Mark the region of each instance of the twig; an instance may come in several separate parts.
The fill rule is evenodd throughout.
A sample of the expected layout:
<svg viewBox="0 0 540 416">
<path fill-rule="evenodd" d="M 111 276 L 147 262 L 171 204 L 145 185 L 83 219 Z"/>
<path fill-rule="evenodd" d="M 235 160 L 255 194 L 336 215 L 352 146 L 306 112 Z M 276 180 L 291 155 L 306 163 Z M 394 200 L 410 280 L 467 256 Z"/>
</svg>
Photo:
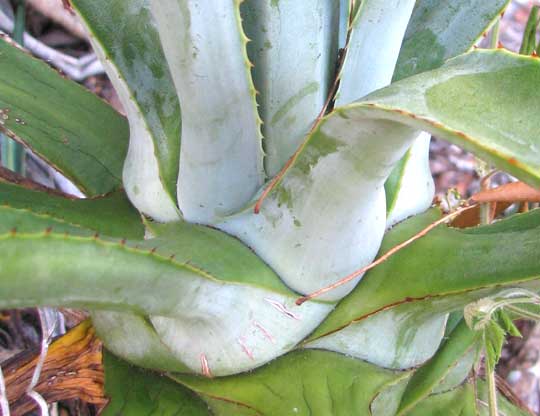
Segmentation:
<svg viewBox="0 0 540 416">
<path fill-rule="evenodd" d="M 370 264 L 352 273 L 340 280 L 330 285 L 308 295 L 300 298 L 296 300 L 296 304 L 300 306 L 307 301 L 320 296 L 341 286 L 355 279 L 369 270 L 379 265 L 395 254 L 415 241 L 423 237 L 436 227 L 469 210 L 475 207 L 475 205 L 468 205 L 444 216 L 431 224 L 412 237 L 402 243 L 397 245 L 382 256 Z"/>
</svg>

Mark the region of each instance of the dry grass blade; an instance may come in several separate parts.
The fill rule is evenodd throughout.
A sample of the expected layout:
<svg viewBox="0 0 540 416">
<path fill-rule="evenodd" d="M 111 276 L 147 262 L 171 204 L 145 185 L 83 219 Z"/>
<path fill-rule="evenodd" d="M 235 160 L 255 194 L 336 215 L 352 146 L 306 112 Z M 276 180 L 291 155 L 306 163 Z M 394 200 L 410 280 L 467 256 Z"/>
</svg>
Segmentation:
<svg viewBox="0 0 540 416">
<path fill-rule="evenodd" d="M 95 332 L 89 321 L 85 321 L 52 343 L 40 373 L 40 377 L 34 390 L 48 402 L 78 398 L 87 402 L 102 406 L 106 404 L 103 387 L 104 377 L 102 362 L 102 344 L 95 336 Z M 27 389 L 31 382 L 34 371 L 39 359 L 39 351 L 29 351 L 20 354 L 3 363 L 3 367 L 8 399 L 12 416 L 21 416 L 36 408 L 37 403 L 27 395 Z"/>
</svg>

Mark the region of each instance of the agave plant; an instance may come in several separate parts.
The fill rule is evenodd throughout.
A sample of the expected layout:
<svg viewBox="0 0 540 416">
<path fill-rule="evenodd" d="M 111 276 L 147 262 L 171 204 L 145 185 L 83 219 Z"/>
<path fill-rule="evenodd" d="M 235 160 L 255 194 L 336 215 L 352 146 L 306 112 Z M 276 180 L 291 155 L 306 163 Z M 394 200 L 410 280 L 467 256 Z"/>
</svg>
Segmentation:
<svg viewBox="0 0 540 416">
<path fill-rule="evenodd" d="M 71 0 L 71 6 L 81 17 L 125 109 L 126 119 L 99 99 L 13 45 L 6 37 L 0 44 L 0 104 L 2 129 L 68 177 L 88 198 L 75 199 L 23 182 L 0 181 L 0 307 L 59 306 L 89 309 L 98 334 L 110 353 L 105 356 L 106 388 L 112 399 L 106 414 L 265 415 L 414 415 L 487 413 L 486 385 L 468 377 L 485 340 L 462 319 L 463 307 L 509 287 L 532 291 L 540 289 L 540 212 L 535 210 L 477 228 L 457 229 L 442 224 L 406 246 L 364 276 L 358 270 L 431 225 L 442 223 L 440 209 L 430 208 L 434 189 L 428 166 L 429 133 L 459 145 L 532 186 L 540 186 L 540 129 L 536 118 L 540 97 L 531 92 L 540 81 L 540 60 L 502 50 L 470 50 L 509 3 L 505 0 L 312 0 Z M 349 282 L 303 302 L 296 301 L 349 275 Z M 504 414 L 522 414 L 521 410 L 499 398 Z"/>
</svg>

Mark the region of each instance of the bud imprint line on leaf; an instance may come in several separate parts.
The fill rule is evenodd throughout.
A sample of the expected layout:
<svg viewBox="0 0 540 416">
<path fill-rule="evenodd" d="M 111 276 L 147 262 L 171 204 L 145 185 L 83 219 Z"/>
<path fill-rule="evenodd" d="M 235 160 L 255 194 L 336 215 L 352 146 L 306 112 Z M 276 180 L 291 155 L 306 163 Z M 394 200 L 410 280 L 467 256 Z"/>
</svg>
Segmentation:
<svg viewBox="0 0 540 416">
<path fill-rule="evenodd" d="M 301 320 L 300 316 L 299 316 L 294 313 L 290 311 L 281 303 L 275 300 L 269 298 L 265 298 L 263 299 L 267 302 L 273 307 L 282 313 L 291 318 L 297 320 Z"/>
</svg>

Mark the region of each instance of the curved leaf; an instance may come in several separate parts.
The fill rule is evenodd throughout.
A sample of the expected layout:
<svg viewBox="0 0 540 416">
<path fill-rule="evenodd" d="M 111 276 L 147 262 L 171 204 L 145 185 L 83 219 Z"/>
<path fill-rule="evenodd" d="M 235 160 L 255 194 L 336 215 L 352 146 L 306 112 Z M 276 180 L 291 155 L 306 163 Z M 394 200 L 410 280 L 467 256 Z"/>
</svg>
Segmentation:
<svg viewBox="0 0 540 416">
<path fill-rule="evenodd" d="M 194 394 L 179 384 L 157 374 L 134 368 L 116 358 L 105 351 L 104 356 L 105 380 L 105 393 L 111 399 L 101 414 L 105 416 L 127 415 L 132 416 L 209 416 L 210 414 L 205 403 Z"/>
<path fill-rule="evenodd" d="M 167 350 L 168 359 L 158 368 L 166 370 L 176 370 L 183 365 L 194 372 L 222 375 L 245 371 L 260 365 L 288 351 L 317 326 L 333 306 L 315 301 L 302 308 L 295 306 L 296 297 L 257 256 L 235 239 L 213 229 L 184 223 L 170 225 L 168 234 L 145 241 L 128 241 L 98 237 L 79 232 L 74 235 L 48 228 L 41 232 L 25 233 L 11 231 L 0 235 L 0 286 L 0 308 L 10 308 L 37 305 L 62 306 L 131 313 L 127 320 L 148 317 L 151 326 L 143 327 L 140 322 L 132 323 L 137 332 L 156 332 Z M 150 337 L 146 344 L 121 345 L 127 358 L 138 356 L 136 362 L 151 361 L 143 353 L 155 351 Z M 107 322 L 98 322 L 102 333 L 112 331 L 123 322 L 112 322 L 112 329 L 107 329 Z M 172 357 L 179 361 L 178 365 L 171 366 Z"/>
<path fill-rule="evenodd" d="M 540 211 L 536 210 L 526 214 L 516 215 L 490 226 L 461 230 L 441 226 L 398 252 L 372 271 L 347 298 L 342 301 L 310 339 L 334 333 L 338 329 L 352 325 L 380 311 L 407 304 L 411 307 L 428 310 L 432 313 L 453 311 L 476 298 L 486 295 L 484 290 L 492 290 L 503 285 L 517 285 L 527 282 L 533 282 L 540 278 L 540 266 L 536 260 L 540 249 L 536 243 L 540 229 Z M 418 232 L 433 215 L 431 211 L 426 214 L 418 216 L 399 225 L 389 232 L 381 249 L 381 254 Z M 520 245 L 516 246 L 513 242 L 519 236 Z"/>
<path fill-rule="evenodd" d="M 385 204 L 384 183 L 394 166 L 417 136 L 417 130 L 426 130 L 471 150 L 497 166 L 534 183 L 540 183 L 540 149 L 538 124 L 525 110 L 540 107 L 540 96 L 528 92 L 530 83 L 540 82 L 540 60 L 500 51 L 478 51 L 456 58 L 440 69 L 408 78 L 368 96 L 365 100 L 337 109 L 324 119 L 310 135 L 287 170 L 272 183 L 256 206 L 255 212 L 246 211 L 230 218 L 217 226 L 241 239 L 272 267 L 289 286 L 302 293 L 309 293 L 334 282 L 373 261 L 383 236 L 386 221 L 383 215 Z M 327 294 L 328 299 L 340 298 L 353 288 L 355 281 Z M 515 98 L 517 94 L 525 99 L 525 105 Z"/>
<path fill-rule="evenodd" d="M 160 44 L 158 34 L 150 14 L 148 0 L 74 0 L 70 2 L 80 15 L 89 32 L 91 44 L 102 62 L 127 114 L 130 126 L 130 144 L 124 168 L 123 181 L 127 194 L 136 207 L 141 211 L 160 221 L 172 221 L 180 218 L 176 204 L 176 187 L 180 149 L 180 108 L 173 84 Z"/>
<path fill-rule="evenodd" d="M 416 0 L 363 0 L 360 4 L 350 28 L 350 38 L 345 51 L 345 59 L 340 75 L 340 82 L 335 101 L 337 106 L 348 104 L 372 92 L 389 84 L 397 61 L 400 47 Z"/>
<path fill-rule="evenodd" d="M 109 236 L 132 239 L 143 238 L 144 234 L 144 227 L 138 213 L 131 205 L 123 192 L 119 191 L 106 196 L 93 199 L 69 199 L 54 195 L 27 189 L 14 185 L 0 182 L 0 210 L 2 210 L 0 226 L 1 232 L 6 232 L 14 228 L 23 232 L 29 232 L 36 231 L 37 224 L 27 227 L 31 217 L 38 218 L 41 222 L 37 230 L 43 230 L 50 226 L 49 222 L 54 221 L 56 227 L 63 223 L 68 227 L 67 229 L 80 227 Z M 16 211 L 20 212 L 20 223 L 6 217 L 8 211 L 12 211 L 14 216 Z"/>
<path fill-rule="evenodd" d="M 401 400 L 397 415 L 404 415 L 424 398 L 428 396 L 437 385 L 447 376 L 460 360 L 474 345 L 479 337 L 479 333 L 470 330 L 463 319 L 460 324 L 455 328 L 433 358 L 427 363 L 415 372 L 409 382 Z M 471 368 L 470 365 L 465 372 L 465 378 Z"/>
<path fill-rule="evenodd" d="M 416 2 L 400 52 L 393 78 L 394 82 L 406 77 L 439 67 L 447 60 L 467 51 L 488 27 L 498 16 L 509 1 L 505 0 L 488 1 L 480 0 L 462 0 L 449 2 L 444 0 L 421 0 Z M 424 132 L 416 141 L 397 167 L 395 168 L 385 186 L 387 195 L 388 227 L 412 215 L 425 211 L 431 204 L 434 193 L 434 185 L 429 166 L 429 139 Z"/>
<path fill-rule="evenodd" d="M 305 350 L 290 353 L 251 373 L 210 380 L 190 376 L 174 375 L 173 378 L 199 394 L 203 399 L 207 400 L 213 411 L 220 408 L 216 406 L 216 401 L 231 403 L 249 410 L 253 413 L 239 413 L 248 415 L 255 414 L 263 416 L 286 415 L 331 415 L 335 416 L 368 415 L 371 401 L 381 387 L 400 375 L 390 371 L 338 354 L 325 351 Z M 217 415 L 228 414 L 217 411 Z"/>
<path fill-rule="evenodd" d="M 262 132 L 264 137 L 265 161 L 265 169 L 268 176 L 272 177 L 279 172 L 301 143 L 324 106 L 333 82 L 336 65 L 339 10 L 339 2 L 332 0 L 320 0 L 307 2 L 297 1 L 249 0 L 243 2 L 241 9 L 246 34 L 252 41 L 248 43 L 248 52 L 253 65 L 253 75 L 258 94 L 259 110 L 263 121 Z"/>
<path fill-rule="evenodd" d="M 9 136 L 21 142 L 29 147 L 49 164 L 66 176 L 88 196 L 96 196 L 121 187 L 121 169 L 127 151 L 128 139 L 128 127 L 125 119 L 106 103 L 79 85 L 62 77 L 45 63 L 32 57 L 11 42 L 6 35 L 1 35 L 0 44 L 0 128 Z"/>
<path fill-rule="evenodd" d="M 540 145 L 535 124 L 524 109 L 536 107 L 540 99 L 529 91 L 530 85 L 540 80 L 540 61 L 535 58 L 522 56 L 501 50 L 478 50 L 450 60 L 439 69 L 421 74 L 396 83 L 367 97 L 361 105 L 369 107 L 373 110 L 372 116 L 396 121 L 428 131 L 441 138 L 459 145 L 498 167 L 535 186 L 540 186 Z"/>
<path fill-rule="evenodd" d="M 246 49 L 247 39 L 242 30 L 240 12 L 240 1 L 209 2 L 204 0 L 151 0 L 152 11 L 158 24 L 161 39 L 183 110 L 182 139 L 178 185 L 178 199 L 180 208 L 186 220 L 199 223 L 211 223 L 218 217 L 239 209 L 250 200 L 264 181 L 263 154 L 261 142 L 260 123 Z"/>
<path fill-rule="evenodd" d="M 420 213 L 426 210 L 431 206 L 433 197 L 435 193 L 435 187 L 430 168 L 429 161 L 429 150 L 431 138 L 430 134 L 422 132 L 415 140 L 411 147 L 397 165 L 392 172 L 385 184 L 385 188 L 387 208 L 387 227 L 390 227 L 399 222 L 409 217 Z"/>
<path fill-rule="evenodd" d="M 410 76 L 442 66 L 446 60 L 468 51 L 472 46 L 501 14 L 510 1 L 506 0 L 455 0 L 451 2 L 444 0 L 418 0 L 416 4 L 406 31 L 393 78 L 394 82 Z"/>
</svg>

